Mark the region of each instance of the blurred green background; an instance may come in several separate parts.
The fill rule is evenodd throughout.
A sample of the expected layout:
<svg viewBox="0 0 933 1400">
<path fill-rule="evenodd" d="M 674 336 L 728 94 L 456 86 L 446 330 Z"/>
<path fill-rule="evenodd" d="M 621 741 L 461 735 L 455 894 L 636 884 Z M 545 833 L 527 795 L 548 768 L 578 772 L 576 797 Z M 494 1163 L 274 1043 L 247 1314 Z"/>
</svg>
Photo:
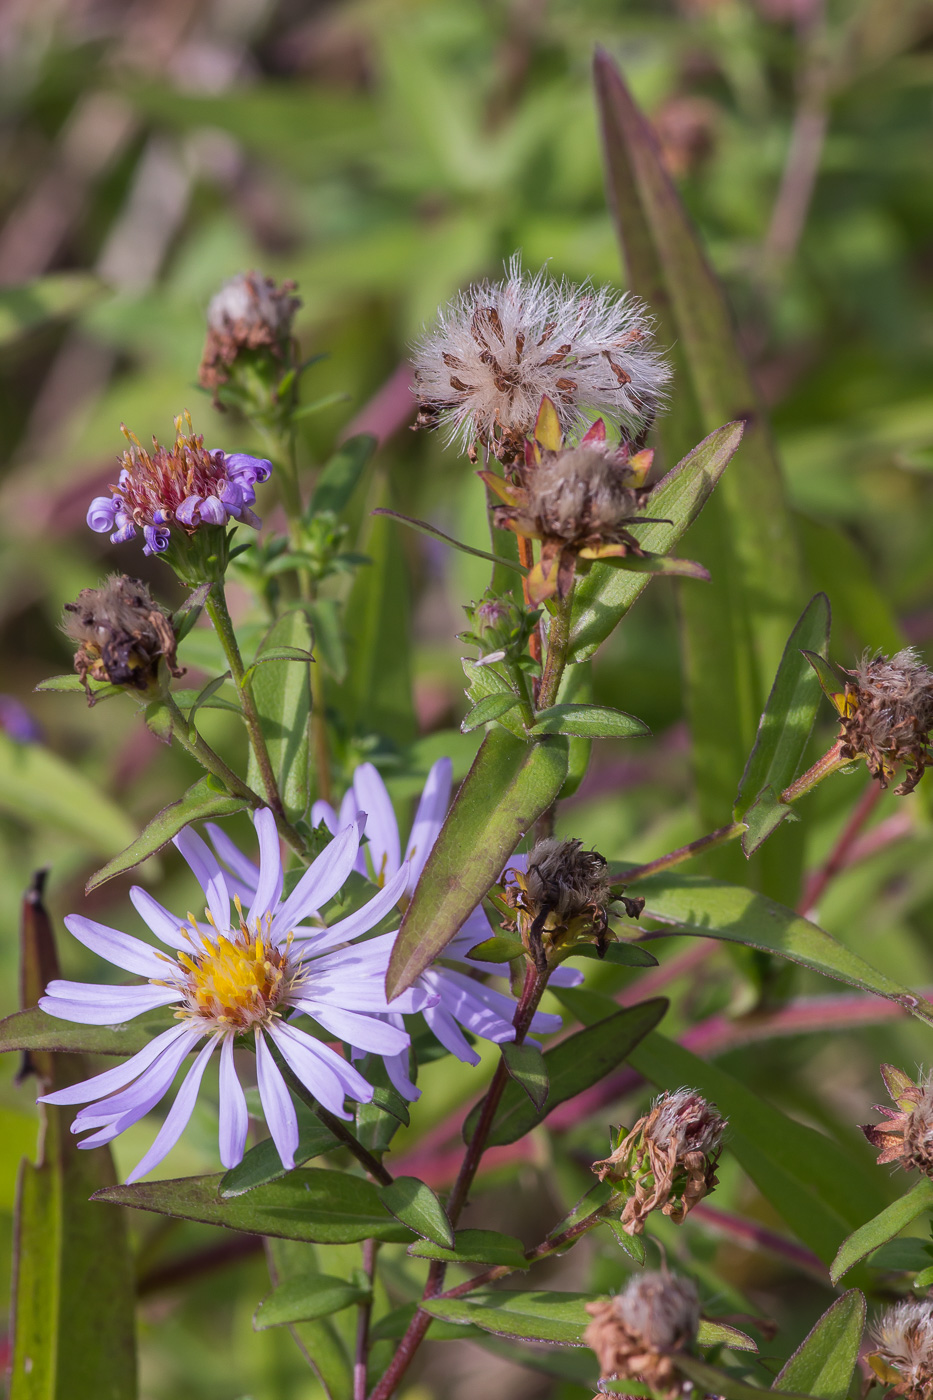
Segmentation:
<svg viewBox="0 0 933 1400">
<path fill-rule="evenodd" d="M 170 437 L 172 416 L 188 407 L 210 446 L 251 447 L 243 425 L 218 415 L 196 383 L 206 304 L 224 277 L 250 267 L 297 280 L 304 304 L 296 323 L 305 354 L 325 356 L 304 377 L 305 398 L 329 401 L 300 420 L 307 479 L 351 424 L 384 440 L 366 488 L 370 505 L 383 500 L 482 544 L 482 496 L 468 466 L 434 436 L 411 436 L 406 353 L 438 304 L 521 248 L 527 267 L 622 286 L 620 258 L 606 206 L 589 66 L 596 42 L 617 58 L 645 110 L 735 310 L 741 341 L 771 415 L 814 582 L 833 600 L 835 657 L 933 640 L 933 182 L 929 179 L 933 6 L 901 0 L 374 0 L 330 5 L 269 0 L 8 0 L 0 12 L 0 648 L 4 702 L 0 712 L 1 1010 L 15 1009 L 17 906 L 31 870 L 48 865 L 54 913 L 80 908 L 128 928 L 127 880 L 111 884 L 84 905 L 83 880 L 196 775 L 185 758 L 159 745 L 122 702 L 89 712 L 75 696 L 32 694 L 36 682 L 71 665 L 58 625 L 63 604 L 115 567 L 140 574 L 167 605 L 180 600 L 166 568 L 85 529 L 85 507 L 114 477 L 122 421 L 140 436 Z M 597 697 L 643 716 L 655 739 L 599 748 L 588 782 L 562 814 L 562 827 L 615 859 L 647 859 L 694 835 L 674 585 L 656 583 L 597 660 Z M 370 706 L 347 726 L 346 760 L 381 753 L 404 805 L 431 757 L 448 750 L 462 773 L 475 746 L 455 731 L 465 707 L 455 634 L 487 581 L 485 566 L 360 515 L 361 547 L 398 555 L 394 623 Z M 268 1284 L 258 1253 L 195 1277 L 172 1262 L 217 1245 L 213 1231 L 140 1217 L 143 1395 L 291 1399 L 319 1393 L 285 1333 L 252 1334 L 249 1315 Z M 868 959 L 913 986 L 933 984 L 933 868 L 927 780 L 913 799 L 884 799 L 852 862 L 820 905 L 821 921 Z M 843 1035 L 811 1034 L 722 1054 L 722 1066 L 870 1160 L 851 1129 L 880 1091 L 877 1061 L 930 1062 L 924 1032 L 900 1021 Z M 829 1294 L 689 1222 L 690 1247 L 782 1326 L 782 1354 L 809 1326 Z M 408 1396 L 584 1394 L 459 1342 L 429 1361 Z M 14 1087 L 8 1063 L 0 1103 L 0 1229 L 8 1240 L 16 1165 L 36 1139 L 31 1087 Z M 678 1025 L 744 1009 L 733 964 L 722 951 L 679 981 Z M 803 810 L 810 868 L 829 850 L 865 781 L 864 773 L 829 783 Z M 553 1179 L 546 1151 L 493 1200 L 510 1230 L 573 1188 Z M 214 1169 L 214 1114 L 203 1107 L 163 1174 Z M 775 1222 L 731 1165 L 715 1203 Z M 190 898 L 188 879 L 169 855 L 147 872 L 168 906 Z M 428 1074 L 422 1129 L 450 1109 L 452 1085 Z M 598 1288 L 619 1286 L 611 1245 L 596 1246 Z M 64 946 L 66 974 L 100 976 L 92 958 Z M 118 1167 L 130 1165 L 150 1129 L 117 1141 Z M 602 1125 L 581 1136 L 580 1161 L 605 1145 Z M 207 735 L 236 746 L 238 735 L 211 715 Z M 827 984 L 799 974 L 794 994 L 827 994 Z M 623 974 L 596 968 L 592 985 L 615 988 Z M 90 804 L 73 770 L 93 777 L 99 797 Z M 561 1286 L 583 1287 L 576 1254 Z M 262 514 L 277 520 L 269 485 Z M 644 1098 L 612 1110 L 619 1122 Z"/>
</svg>

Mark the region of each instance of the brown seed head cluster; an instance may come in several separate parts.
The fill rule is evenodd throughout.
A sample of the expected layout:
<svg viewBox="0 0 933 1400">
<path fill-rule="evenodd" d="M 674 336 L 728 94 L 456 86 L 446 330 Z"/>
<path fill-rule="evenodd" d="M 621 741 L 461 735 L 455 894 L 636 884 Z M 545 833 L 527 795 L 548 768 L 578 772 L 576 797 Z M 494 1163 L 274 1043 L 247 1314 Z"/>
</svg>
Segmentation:
<svg viewBox="0 0 933 1400">
<path fill-rule="evenodd" d="M 297 285 L 290 280 L 280 284 L 256 271 L 233 276 L 224 284 L 209 303 L 207 314 L 208 333 L 199 370 L 199 383 L 216 394 L 217 389 L 230 379 L 229 370 L 243 350 L 267 349 L 278 358 L 284 358 L 291 339 L 293 318 L 302 303 L 294 294 Z"/>
<path fill-rule="evenodd" d="M 600 1180 L 624 1183 L 633 1193 L 628 1196 L 620 1221 L 628 1234 L 641 1234 L 648 1214 L 657 1208 L 679 1225 L 689 1212 L 717 1183 L 715 1170 L 722 1147 L 726 1121 L 695 1089 L 682 1088 L 672 1093 L 666 1091 L 655 1099 L 648 1114 L 641 1118 L 609 1157 L 592 1165 Z"/>
<path fill-rule="evenodd" d="M 95 703 L 88 684 L 89 679 L 146 691 L 156 680 L 160 657 L 164 659 L 171 674 L 175 677 L 184 673 L 176 667 L 176 640 L 168 617 L 154 601 L 146 584 L 125 575 L 110 575 L 100 588 L 81 590 L 75 602 L 64 605 L 63 632 L 78 644 L 74 666 L 86 689 L 89 704 Z"/>
<path fill-rule="evenodd" d="M 870 1328 L 875 1345 L 867 1358 L 875 1373 L 884 1384 L 892 1385 L 894 1394 L 902 1395 L 908 1400 L 928 1400 L 933 1393 L 933 1299 L 904 1300 L 889 1308 Z"/>
<path fill-rule="evenodd" d="M 541 971 L 574 945 L 584 941 L 594 943 L 602 955 L 610 941 L 608 914 L 610 905 L 621 901 L 630 917 L 639 917 L 645 901 L 613 894 L 613 880 L 604 857 L 597 852 L 583 850 L 581 841 L 547 838 L 537 843 L 529 855 L 525 871 L 513 867 L 506 872 L 505 899 L 518 915 L 517 921 L 526 946 Z"/>
<path fill-rule="evenodd" d="M 896 1067 L 886 1064 L 881 1067 L 882 1077 L 896 1108 L 892 1109 L 882 1105 L 874 1105 L 875 1111 L 880 1112 L 888 1121 L 881 1124 L 862 1125 L 862 1130 L 870 1143 L 879 1150 L 878 1164 L 898 1163 L 908 1170 L 917 1170 L 933 1179 L 933 1075 L 928 1075 L 918 1085 Z"/>
<path fill-rule="evenodd" d="M 682 1395 L 689 1386 L 688 1380 L 677 1371 L 677 1356 L 694 1349 L 700 1318 L 699 1302 L 695 1287 L 689 1280 L 661 1273 L 646 1272 L 635 1275 L 622 1293 L 608 1300 L 589 1303 L 585 1307 L 592 1319 L 584 1334 L 584 1341 L 597 1355 L 602 1380 L 637 1379 L 667 1397 Z"/>
<path fill-rule="evenodd" d="M 930 732 L 933 727 L 933 674 L 909 647 L 889 659 L 880 654 L 870 661 L 866 655 L 855 670 L 847 672 L 854 679 L 846 683 L 841 720 L 841 756 L 847 758 L 864 757 L 872 775 L 886 788 L 900 766 L 907 771 L 895 792 L 900 795 L 913 791 L 933 757 L 930 752 Z"/>
</svg>

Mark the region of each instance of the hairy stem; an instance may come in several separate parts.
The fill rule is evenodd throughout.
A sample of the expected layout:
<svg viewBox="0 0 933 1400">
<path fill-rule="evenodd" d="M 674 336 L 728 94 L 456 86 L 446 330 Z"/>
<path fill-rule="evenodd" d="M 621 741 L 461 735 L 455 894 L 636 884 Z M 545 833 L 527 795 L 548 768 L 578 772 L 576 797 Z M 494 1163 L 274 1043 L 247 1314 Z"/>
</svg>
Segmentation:
<svg viewBox="0 0 933 1400">
<path fill-rule="evenodd" d="M 779 800 L 784 803 L 792 803 L 810 791 L 826 777 L 850 764 L 852 760 L 841 756 L 842 741 L 839 740 L 799 778 L 782 792 Z"/>
<path fill-rule="evenodd" d="M 736 822 L 720 828 L 648 863 L 625 870 L 621 878 L 628 884 L 668 869 L 740 836 L 746 829 L 744 823 Z"/>
<path fill-rule="evenodd" d="M 558 1235 L 550 1237 L 535 1247 L 524 1252 L 524 1258 L 528 1264 L 534 1264 L 570 1246 L 606 1218 L 607 1208 L 602 1207 Z M 477 1289 L 505 1277 L 515 1271 L 515 1266 L 499 1265 L 488 1269 L 459 1285 L 435 1296 L 453 1299 L 464 1296 Z"/>
<path fill-rule="evenodd" d="M 538 698 L 538 709 L 547 709 L 556 703 L 560 684 L 568 658 L 572 596 L 572 591 L 563 599 L 558 599 L 555 609 L 551 616 L 547 642 L 547 653 Z"/>
</svg>

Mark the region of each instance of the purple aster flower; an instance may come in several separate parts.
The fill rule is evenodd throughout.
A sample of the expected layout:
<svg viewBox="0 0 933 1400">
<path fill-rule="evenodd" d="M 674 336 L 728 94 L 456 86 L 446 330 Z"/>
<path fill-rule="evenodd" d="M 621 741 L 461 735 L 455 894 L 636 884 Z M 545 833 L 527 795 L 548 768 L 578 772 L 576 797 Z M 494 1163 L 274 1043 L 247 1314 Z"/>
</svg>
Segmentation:
<svg viewBox="0 0 933 1400">
<path fill-rule="evenodd" d="M 111 495 L 94 498 L 87 512 L 87 523 L 94 532 L 110 534 L 111 543 L 121 543 L 133 538 L 141 528 L 145 535 L 144 554 L 162 553 L 170 543 L 172 523 L 189 535 L 205 524 L 224 526 L 232 519 L 258 528 L 261 522 L 251 508 L 255 501 L 255 485 L 268 479 L 272 470 L 270 461 L 238 453 L 228 455 L 220 449 L 205 450 L 202 435 L 194 434 L 190 417 L 187 413 L 175 419 L 176 439 L 171 449 L 160 446 L 154 438 L 152 454 L 143 449 L 135 435 L 122 428 L 130 447 L 124 452 L 117 484 L 110 487 Z"/>
<path fill-rule="evenodd" d="M 353 1065 L 295 1023 L 303 1015 L 359 1051 L 399 1056 L 408 1046 L 408 1034 L 381 1018 L 389 1011 L 383 985 L 395 933 L 353 945 L 391 910 L 408 883 L 404 867 L 363 908 L 326 928 L 316 913 L 338 892 L 354 867 L 365 817 L 346 825 L 304 873 L 290 895 L 283 897 L 283 870 L 273 814 L 264 808 L 254 816 L 260 848 L 259 870 L 248 862 L 256 877 L 246 913 L 238 893 L 241 883 L 227 878 L 208 846 L 188 828 L 174 841 L 198 880 L 207 902 L 205 921 L 179 919 L 138 886 L 130 892 L 135 908 L 168 952 L 77 914 L 65 919 L 66 926 L 83 944 L 122 969 L 148 979 L 139 985 L 119 986 L 52 981 L 39 1005 L 51 1016 L 86 1024 L 115 1025 L 159 1006 L 174 1006 L 177 1023 L 131 1059 L 86 1081 L 45 1096 L 43 1101 L 59 1105 L 86 1104 L 77 1114 L 71 1131 L 89 1134 L 80 1147 L 105 1144 L 143 1117 L 168 1091 L 188 1052 L 200 1048 L 149 1151 L 127 1178 L 136 1181 L 157 1165 L 175 1144 L 189 1120 L 209 1058 L 219 1048 L 220 1159 L 228 1169 L 243 1159 L 248 1112 L 232 1054 L 238 1037 L 253 1037 L 260 1100 L 283 1166 L 292 1168 L 299 1135 L 295 1107 L 270 1045 L 320 1103 L 332 1113 L 346 1119 L 345 1097 L 368 1103 L 374 1090 Z M 432 995 L 417 988 L 404 996 L 404 1012 L 426 1007 Z M 246 862 L 238 851 L 234 865 Z"/>
<path fill-rule="evenodd" d="M 407 867 L 408 877 L 399 901 L 407 905 L 443 824 L 450 797 L 453 764 L 444 757 L 432 766 L 419 802 L 403 859 L 401 838 L 392 803 L 381 776 L 370 762 L 357 767 L 338 814 L 331 805 L 319 799 L 312 808 L 312 823 L 333 832 L 365 813 L 366 848 L 358 851 L 355 869 L 386 889 Z M 480 1058 L 465 1039 L 461 1026 L 478 1037 L 498 1043 L 514 1039 L 514 1001 L 469 974 L 502 975 L 502 966 L 468 959 L 470 950 L 493 935 L 483 908 L 478 905 L 443 952 L 443 962 L 425 971 L 413 985 L 430 996 L 432 1003 L 422 1008 L 425 1022 L 445 1048 L 459 1060 L 476 1065 Z M 230 868 L 247 898 L 255 885 L 257 872 L 217 827 L 207 826 L 218 855 Z M 408 1050 L 384 1058 L 395 1089 L 410 1099 L 419 1095 L 408 1074 Z M 538 1011 L 530 1028 L 542 1034 L 560 1029 L 562 1018 Z M 559 985 L 577 985 L 583 974 L 569 969 L 557 969 L 550 979 Z M 403 1009 L 395 1000 L 383 1019 L 398 1030 L 404 1028 Z"/>
</svg>

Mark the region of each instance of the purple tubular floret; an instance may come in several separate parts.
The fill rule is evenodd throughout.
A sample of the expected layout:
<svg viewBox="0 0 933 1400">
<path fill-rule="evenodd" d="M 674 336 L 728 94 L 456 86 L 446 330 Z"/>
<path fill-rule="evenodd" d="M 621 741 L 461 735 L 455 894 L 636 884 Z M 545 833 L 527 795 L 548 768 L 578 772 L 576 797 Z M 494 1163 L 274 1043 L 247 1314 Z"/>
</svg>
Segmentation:
<svg viewBox="0 0 933 1400">
<path fill-rule="evenodd" d="M 123 503 L 118 498 L 111 496 L 101 496 L 93 499 L 88 509 L 86 519 L 88 526 L 97 533 L 105 533 L 113 530 L 115 519 Z"/>
</svg>

